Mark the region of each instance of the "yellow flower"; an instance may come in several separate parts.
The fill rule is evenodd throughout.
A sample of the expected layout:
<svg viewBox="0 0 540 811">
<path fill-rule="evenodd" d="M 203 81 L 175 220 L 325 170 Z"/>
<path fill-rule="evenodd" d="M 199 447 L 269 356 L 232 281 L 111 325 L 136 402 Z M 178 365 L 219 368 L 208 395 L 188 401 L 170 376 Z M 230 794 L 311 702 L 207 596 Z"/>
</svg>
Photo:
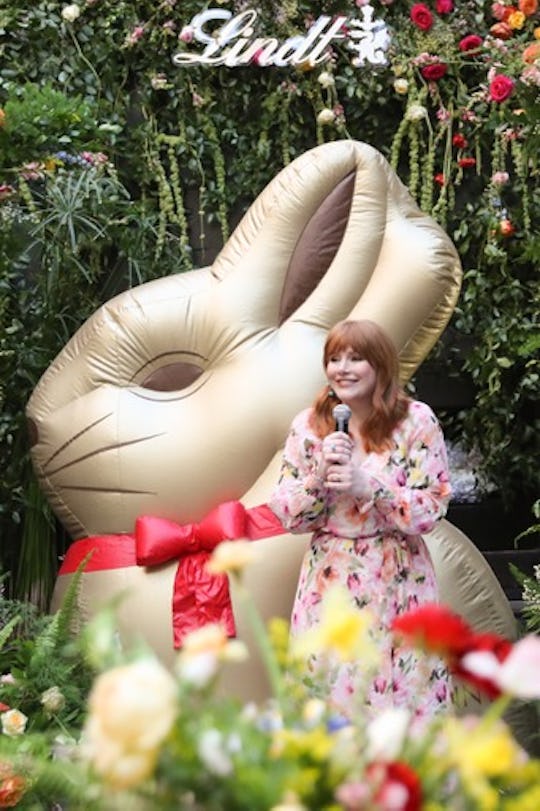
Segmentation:
<svg viewBox="0 0 540 811">
<path fill-rule="evenodd" d="M 228 573 L 228 574 L 241 573 L 246 566 L 252 561 L 254 553 L 250 541 L 235 540 L 237 541 L 224 541 L 217 546 L 206 566 L 207 571 L 213 574 L 217 574 Z"/>
<path fill-rule="evenodd" d="M 520 30 L 523 26 L 525 22 L 526 18 L 524 14 L 520 11 L 516 11 L 508 16 L 507 21 L 508 25 L 514 30 Z"/>
<path fill-rule="evenodd" d="M 533 30 L 533 34 L 535 39 L 540 39 L 540 26 L 538 27 L 537 27 Z"/>
<path fill-rule="evenodd" d="M 176 683 L 172 675 L 156 659 L 150 658 L 114 668 L 101 674 L 95 681 L 89 697 L 89 715 L 83 734 L 83 754 L 92 764 L 98 773 L 114 788 L 124 788 L 136 785 L 150 775 L 156 760 L 159 747 L 172 728 L 178 709 Z"/>
<path fill-rule="evenodd" d="M 478 722 L 472 728 L 468 720 L 462 723 L 457 719 L 449 719 L 446 728 L 449 745 L 449 755 L 463 774 L 475 778 L 488 777 L 503 777 L 511 774 L 522 758 L 522 751 L 514 740 L 507 726 L 502 722 L 486 725 Z"/>
<path fill-rule="evenodd" d="M 375 660 L 375 647 L 369 638 L 369 631 L 373 621 L 369 612 L 359 610 L 353 603 L 349 594 L 345 588 L 339 585 L 329 587 L 323 597 L 321 608 L 321 622 L 292 641 L 292 653 L 299 657 L 306 657 L 315 653 L 324 653 L 335 654 L 343 661 L 352 661 L 361 657 L 366 662 Z"/>
</svg>

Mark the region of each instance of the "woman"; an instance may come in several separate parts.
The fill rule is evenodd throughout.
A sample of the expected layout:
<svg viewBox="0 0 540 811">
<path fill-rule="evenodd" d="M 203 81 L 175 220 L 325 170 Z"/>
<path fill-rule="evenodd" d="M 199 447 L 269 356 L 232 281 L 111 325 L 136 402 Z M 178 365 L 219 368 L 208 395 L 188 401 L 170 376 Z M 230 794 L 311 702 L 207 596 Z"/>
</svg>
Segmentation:
<svg viewBox="0 0 540 811">
<path fill-rule="evenodd" d="M 408 398 L 400 386 L 398 356 L 392 342 L 379 326 L 369 321 L 343 321 L 328 333 L 324 351 L 324 367 L 329 381 L 312 406 L 295 417 L 284 450 L 280 478 L 269 505 L 290 532 L 314 531 L 310 547 L 303 561 L 291 622 L 291 634 L 296 637 L 319 622 L 321 600 L 326 589 L 337 582 L 347 588 L 359 609 L 367 607 L 375 618 L 374 636 L 381 655 L 379 673 L 367 676 L 361 662 L 324 664 L 314 656 L 309 659 L 312 673 L 324 668 L 325 685 L 335 709 L 346 716 L 355 713 L 360 698 L 374 712 L 392 705 L 407 708 L 419 719 L 446 708 L 451 701 L 449 676 L 441 661 L 400 646 L 389 630 L 394 617 L 420 604 L 437 600 L 437 587 L 431 559 L 422 537 L 445 513 L 450 494 L 445 446 L 440 426 L 428 405 Z M 348 432 L 336 431 L 332 410 L 340 401 L 351 408 Z"/>
</svg>

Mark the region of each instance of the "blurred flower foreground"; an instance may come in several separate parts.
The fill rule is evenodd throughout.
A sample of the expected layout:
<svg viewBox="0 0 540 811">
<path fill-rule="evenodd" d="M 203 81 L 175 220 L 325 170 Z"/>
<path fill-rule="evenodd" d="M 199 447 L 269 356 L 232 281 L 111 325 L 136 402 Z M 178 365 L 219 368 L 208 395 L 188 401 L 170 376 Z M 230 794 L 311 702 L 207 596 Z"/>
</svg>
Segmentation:
<svg viewBox="0 0 540 811">
<path fill-rule="evenodd" d="M 71 633 L 77 578 L 60 611 L 45 622 L 34 638 L 14 633 L 21 618 L 15 614 L 0 631 L 0 666 L 5 670 L 0 682 L 0 808 L 42 809 L 78 811 L 84 809 L 166 809 L 302 811 L 306 809 L 360 811 L 406 811 L 448 809 L 535 811 L 540 807 L 540 762 L 519 746 L 501 716 L 511 701 L 537 701 L 540 697 L 540 638 L 531 632 L 514 644 L 493 634 L 476 633 L 462 618 L 440 605 L 424 605 L 398 618 L 392 630 L 403 641 L 444 657 L 458 680 L 494 700 L 482 715 L 442 716 L 414 724 L 414 713 L 394 707 L 369 718 L 359 692 L 357 712 L 352 722 L 331 712 L 317 683 L 305 678 L 307 650 L 327 653 L 328 662 L 364 659 L 367 673 L 377 673 L 377 651 L 372 638 L 370 616 L 351 605 L 348 593 L 335 585 L 324 596 L 321 626 L 289 645 L 287 622 L 273 619 L 266 630 L 242 584 L 242 568 L 250 559 L 249 544 L 239 541 L 218 547 L 209 565 L 236 578 L 247 616 L 251 617 L 267 669 L 270 699 L 259 706 L 221 694 L 218 679 L 222 668 L 248 655 L 242 642 L 228 639 L 220 625 L 205 625 L 189 635 L 170 672 L 147 649 L 122 650 L 115 632 L 113 610 L 103 612 L 75 639 Z"/>
</svg>

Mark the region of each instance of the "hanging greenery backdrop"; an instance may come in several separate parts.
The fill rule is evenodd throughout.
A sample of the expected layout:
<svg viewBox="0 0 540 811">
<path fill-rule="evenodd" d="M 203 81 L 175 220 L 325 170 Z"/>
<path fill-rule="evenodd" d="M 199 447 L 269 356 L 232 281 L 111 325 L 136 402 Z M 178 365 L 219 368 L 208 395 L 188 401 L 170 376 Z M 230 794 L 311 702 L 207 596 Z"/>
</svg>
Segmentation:
<svg viewBox="0 0 540 811">
<path fill-rule="evenodd" d="M 262 67 L 257 53 L 247 67 L 175 66 L 171 57 L 180 50 L 203 50 L 192 38 L 191 18 L 208 6 L 200 0 L 83 0 L 79 3 L 4 0 L 0 14 L 0 417 L 0 525 L 3 559 L 0 566 L 15 573 L 16 593 L 46 601 L 54 571 L 58 531 L 39 495 L 29 463 L 24 406 L 38 378 L 68 338 L 99 304 L 130 285 L 210 263 L 247 206 L 283 166 L 319 142 L 350 137 L 373 144 L 386 155 L 421 206 L 446 228 L 458 248 L 465 271 L 463 292 L 447 336 L 434 356 L 448 379 L 465 376 L 474 387 L 474 405 L 443 417 L 447 434 L 480 452 L 486 472 L 511 505 L 525 493 L 531 504 L 538 492 L 538 334 L 539 189 L 537 159 L 539 142 L 540 24 L 537 0 L 495 2 L 439 0 L 422 3 L 373 0 L 374 18 L 385 21 L 391 35 L 386 65 L 355 67 L 345 38 L 332 44 L 330 60 L 315 66 Z M 361 20 L 364 1 L 261 2 L 257 4 L 259 35 L 284 39 L 304 32 L 322 14 Z M 217 0 L 216 5 L 235 14 L 252 6 L 241 0 Z M 44 566 L 43 549 L 51 550 Z"/>
</svg>

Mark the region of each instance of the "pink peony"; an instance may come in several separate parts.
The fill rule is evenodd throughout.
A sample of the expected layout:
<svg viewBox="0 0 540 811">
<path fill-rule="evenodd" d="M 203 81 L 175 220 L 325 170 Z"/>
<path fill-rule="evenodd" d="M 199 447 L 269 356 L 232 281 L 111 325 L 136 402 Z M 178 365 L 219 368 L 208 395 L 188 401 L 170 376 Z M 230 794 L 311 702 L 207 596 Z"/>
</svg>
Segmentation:
<svg viewBox="0 0 540 811">
<path fill-rule="evenodd" d="M 433 17 L 429 8 L 424 3 L 416 3 L 411 9 L 410 14 L 410 18 L 417 27 L 424 31 L 430 30 L 433 24 Z"/>
<path fill-rule="evenodd" d="M 509 77 L 503 74 L 499 74 L 494 76 L 489 85 L 489 99 L 500 104 L 512 95 L 515 85 L 514 81 Z"/>
<path fill-rule="evenodd" d="M 504 19 L 506 12 L 506 7 L 504 3 L 496 2 L 491 5 L 491 11 L 492 15 L 496 20 L 501 21 Z"/>
</svg>

